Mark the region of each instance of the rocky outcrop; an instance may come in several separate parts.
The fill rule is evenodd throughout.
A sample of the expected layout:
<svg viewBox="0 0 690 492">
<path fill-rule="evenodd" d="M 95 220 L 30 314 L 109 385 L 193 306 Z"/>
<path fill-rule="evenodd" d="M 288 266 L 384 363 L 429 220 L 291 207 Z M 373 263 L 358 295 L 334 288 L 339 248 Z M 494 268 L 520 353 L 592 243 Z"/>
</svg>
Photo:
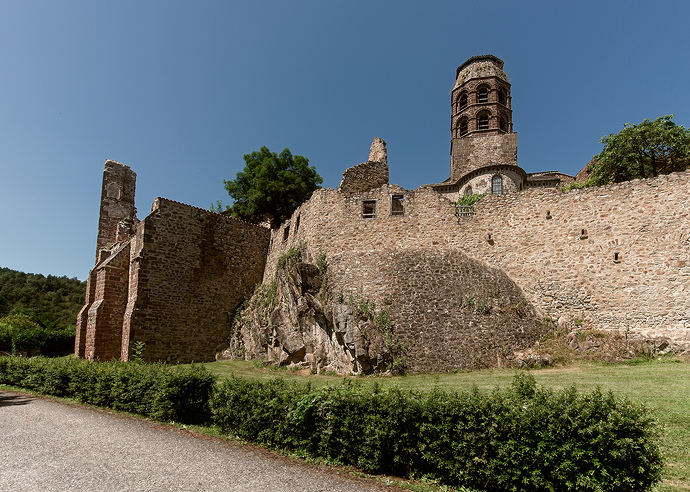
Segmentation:
<svg viewBox="0 0 690 492">
<path fill-rule="evenodd" d="M 217 358 L 244 358 L 248 360 L 264 358 L 278 365 L 308 368 L 313 373 L 330 372 L 360 374 L 388 371 L 393 363 L 393 356 L 384 337 L 385 333 L 364 313 L 355 306 L 329 299 L 328 290 L 324 284 L 325 276 L 315 264 L 299 261 L 292 263 L 288 260 L 284 266 L 278 269 L 274 282 L 259 287 L 234 322 L 234 334 L 227 348 Z"/>
</svg>

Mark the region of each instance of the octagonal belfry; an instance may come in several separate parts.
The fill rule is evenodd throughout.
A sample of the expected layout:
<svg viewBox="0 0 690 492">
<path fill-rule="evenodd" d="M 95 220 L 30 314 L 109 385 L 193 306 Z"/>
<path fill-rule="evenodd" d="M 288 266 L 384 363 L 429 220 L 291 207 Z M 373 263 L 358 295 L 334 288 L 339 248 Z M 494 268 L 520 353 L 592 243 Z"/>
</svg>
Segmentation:
<svg viewBox="0 0 690 492">
<path fill-rule="evenodd" d="M 511 101 L 511 85 L 503 69 L 504 62 L 493 55 L 483 55 L 470 58 L 456 69 L 456 81 L 452 91 L 451 142 L 451 180 L 454 181 L 480 168 L 497 165 L 517 166 L 517 134 L 513 132 Z"/>
</svg>

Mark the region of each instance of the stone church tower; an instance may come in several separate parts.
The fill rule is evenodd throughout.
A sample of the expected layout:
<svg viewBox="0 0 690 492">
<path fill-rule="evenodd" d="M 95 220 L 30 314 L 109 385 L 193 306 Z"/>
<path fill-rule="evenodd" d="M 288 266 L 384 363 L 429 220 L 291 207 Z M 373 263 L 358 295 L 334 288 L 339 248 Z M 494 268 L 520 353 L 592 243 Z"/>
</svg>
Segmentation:
<svg viewBox="0 0 690 492">
<path fill-rule="evenodd" d="M 513 132 L 511 101 L 511 85 L 503 69 L 503 61 L 492 55 L 483 55 L 470 58 L 456 69 L 456 81 L 452 91 L 451 142 L 451 171 L 450 182 L 455 184 L 460 194 L 485 193 L 505 193 L 521 190 L 526 176 L 524 171 L 517 166 L 517 134 Z"/>
</svg>

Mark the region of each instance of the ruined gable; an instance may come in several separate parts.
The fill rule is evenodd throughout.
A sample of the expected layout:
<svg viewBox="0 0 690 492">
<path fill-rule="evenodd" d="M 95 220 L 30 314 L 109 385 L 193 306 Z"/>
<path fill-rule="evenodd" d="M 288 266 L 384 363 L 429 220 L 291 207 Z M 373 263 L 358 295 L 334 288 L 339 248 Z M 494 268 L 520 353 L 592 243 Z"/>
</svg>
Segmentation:
<svg viewBox="0 0 690 492">
<path fill-rule="evenodd" d="M 128 167 L 113 161 L 106 161 L 98 237 L 98 255 L 95 267 L 88 276 L 86 303 L 78 315 L 75 354 L 93 360 L 130 359 L 130 349 L 136 341 L 144 344 L 143 357 L 150 361 L 192 362 L 213 360 L 217 349 L 228 338 L 233 310 L 262 279 L 270 234 L 268 229 L 205 210 L 161 198 L 155 200 L 151 213 L 139 223 L 136 219 L 134 205 L 135 174 Z"/>
<path fill-rule="evenodd" d="M 387 157 L 386 143 L 381 138 L 375 138 L 371 146 L 368 161 L 349 168 L 343 173 L 343 177 L 338 190 L 343 193 L 355 193 L 362 192 L 388 184 L 389 180 L 389 171 Z"/>
</svg>

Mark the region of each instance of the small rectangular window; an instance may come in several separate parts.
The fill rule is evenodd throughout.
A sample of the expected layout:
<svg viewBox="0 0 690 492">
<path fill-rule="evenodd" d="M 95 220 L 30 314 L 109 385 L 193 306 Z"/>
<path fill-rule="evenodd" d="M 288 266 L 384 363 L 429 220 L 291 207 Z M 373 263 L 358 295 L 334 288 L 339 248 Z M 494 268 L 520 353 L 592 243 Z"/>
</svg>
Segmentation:
<svg viewBox="0 0 690 492">
<path fill-rule="evenodd" d="M 290 226 L 291 225 L 287 224 L 284 230 L 283 242 L 287 242 L 288 238 L 289 238 Z"/>
<path fill-rule="evenodd" d="M 362 205 L 362 218 L 376 218 L 376 200 L 363 200 Z"/>
<path fill-rule="evenodd" d="M 400 216 L 405 214 L 404 206 L 404 195 L 391 195 L 391 215 L 398 215 Z"/>
</svg>

